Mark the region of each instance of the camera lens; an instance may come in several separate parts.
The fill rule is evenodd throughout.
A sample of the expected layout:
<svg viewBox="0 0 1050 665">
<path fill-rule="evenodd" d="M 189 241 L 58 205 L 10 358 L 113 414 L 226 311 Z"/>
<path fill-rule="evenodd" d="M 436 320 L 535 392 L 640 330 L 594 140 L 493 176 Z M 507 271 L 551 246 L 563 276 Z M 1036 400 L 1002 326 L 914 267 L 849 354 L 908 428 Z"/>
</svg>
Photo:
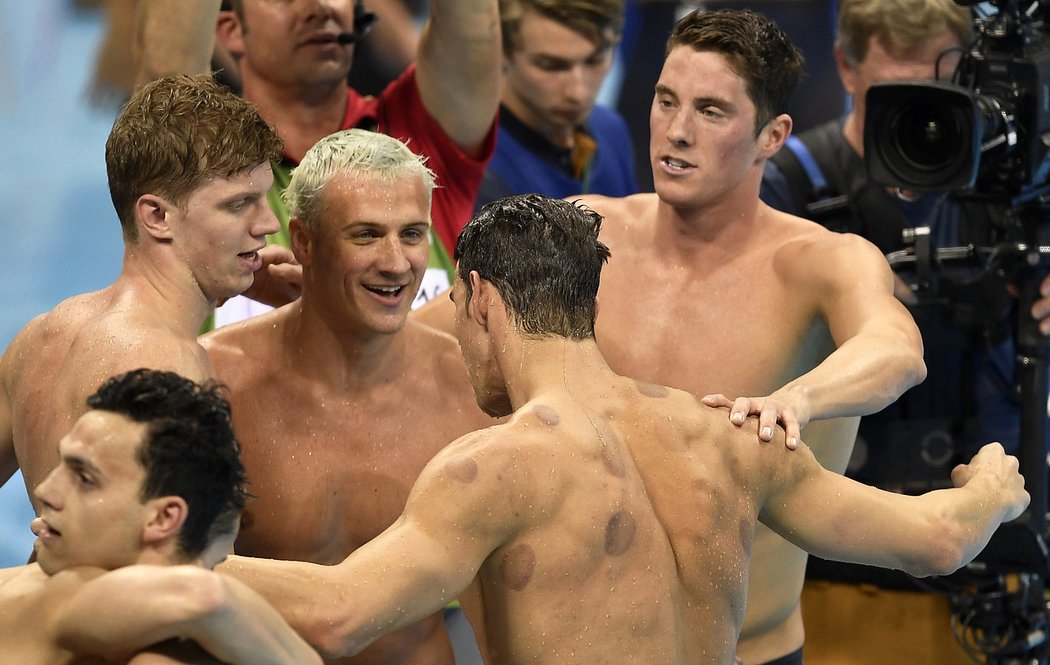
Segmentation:
<svg viewBox="0 0 1050 665">
<path fill-rule="evenodd" d="M 864 133 L 865 159 L 871 179 L 878 183 L 921 190 L 940 190 L 961 189 L 972 185 L 977 174 L 977 159 L 980 147 L 982 120 L 973 92 L 958 85 L 937 81 L 911 81 L 873 85 L 868 91 Z"/>
<path fill-rule="evenodd" d="M 964 138 L 958 116 L 945 109 L 926 105 L 912 105 L 901 110 L 891 131 L 896 150 L 909 168 L 919 172 L 938 172 L 948 168 L 959 159 L 960 146 L 965 144 Z"/>
</svg>

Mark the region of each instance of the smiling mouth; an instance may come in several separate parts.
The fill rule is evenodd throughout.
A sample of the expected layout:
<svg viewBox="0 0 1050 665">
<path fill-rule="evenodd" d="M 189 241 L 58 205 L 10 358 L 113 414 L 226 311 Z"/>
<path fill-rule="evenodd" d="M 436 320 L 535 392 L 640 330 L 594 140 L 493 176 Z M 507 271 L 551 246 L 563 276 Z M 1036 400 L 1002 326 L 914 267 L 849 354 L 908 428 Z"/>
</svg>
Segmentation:
<svg viewBox="0 0 1050 665">
<path fill-rule="evenodd" d="M 405 287 L 404 285 L 400 286 L 365 286 L 366 289 L 372 292 L 385 297 L 395 297 L 401 294 Z"/>
<path fill-rule="evenodd" d="M 685 170 L 692 165 L 688 163 L 683 161 L 668 157 L 665 157 L 660 160 L 664 165 L 674 170 Z"/>
</svg>

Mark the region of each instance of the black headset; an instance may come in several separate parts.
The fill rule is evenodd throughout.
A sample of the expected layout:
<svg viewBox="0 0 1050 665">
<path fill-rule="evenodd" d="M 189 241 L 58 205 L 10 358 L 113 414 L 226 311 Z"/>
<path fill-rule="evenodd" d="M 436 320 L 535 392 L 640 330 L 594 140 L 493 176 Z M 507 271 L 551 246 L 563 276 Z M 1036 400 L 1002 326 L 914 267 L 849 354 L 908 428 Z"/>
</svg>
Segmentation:
<svg viewBox="0 0 1050 665">
<path fill-rule="evenodd" d="M 354 11 L 353 32 L 344 33 L 339 36 L 339 43 L 356 43 L 361 41 L 370 33 L 379 17 L 373 12 L 368 11 L 364 6 L 363 0 L 355 0 Z M 220 8 L 226 11 L 232 10 L 232 3 L 228 0 L 222 0 Z"/>
<path fill-rule="evenodd" d="M 367 10 L 364 6 L 363 0 L 355 0 L 354 9 L 353 32 L 341 34 L 338 39 L 340 43 L 356 43 L 361 41 L 369 34 L 376 24 L 378 17 L 375 13 Z"/>
</svg>

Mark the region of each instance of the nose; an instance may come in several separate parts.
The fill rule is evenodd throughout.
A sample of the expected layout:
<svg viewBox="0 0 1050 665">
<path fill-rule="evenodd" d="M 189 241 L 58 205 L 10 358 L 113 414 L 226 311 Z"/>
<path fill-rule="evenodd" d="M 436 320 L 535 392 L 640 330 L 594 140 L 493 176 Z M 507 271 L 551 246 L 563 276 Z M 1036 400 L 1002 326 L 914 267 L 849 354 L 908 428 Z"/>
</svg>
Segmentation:
<svg viewBox="0 0 1050 665">
<path fill-rule="evenodd" d="M 380 246 L 377 267 L 382 273 L 397 274 L 402 274 L 412 268 L 406 256 L 400 238 L 396 235 L 392 235 L 384 239 Z"/>
<path fill-rule="evenodd" d="M 56 481 L 59 468 L 55 468 L 32 492 L 38 501 L 52 510 L 61 510 L 61 505 L 60 493 L 56 489 Z"/>
<path fill-rule="evenodd" d="M 587 73 L 582 63 L 577 63 L 566 71 L 565 92 L 571 102 L 576 103 L 580 103 L 588 98 L 589 93 L 589 89 Z"/>
<path fill-rule="evenodd" d="M 690 118 L 690 109 L 683 106 L 675 111 L 669 120 L 665 135 L 668 141 L 678 146 L 689 145 L 692 134 L 692 128 Z"/>
<path fill-rule="evenodd" d="M 253 237 L 260 238 L 277 232 L 282 228 L 279 221 L 265 199 L 260 207 L 260 213 L 257 218 L 251 232 Z"/>
<path fill-rule="evenodd" d="M 305 13 L 305 17 L 307 21 L 316 21 L 323 22 L 333 15 L 332 0 L 305 0 L 306 4 Z"/>
</svg>

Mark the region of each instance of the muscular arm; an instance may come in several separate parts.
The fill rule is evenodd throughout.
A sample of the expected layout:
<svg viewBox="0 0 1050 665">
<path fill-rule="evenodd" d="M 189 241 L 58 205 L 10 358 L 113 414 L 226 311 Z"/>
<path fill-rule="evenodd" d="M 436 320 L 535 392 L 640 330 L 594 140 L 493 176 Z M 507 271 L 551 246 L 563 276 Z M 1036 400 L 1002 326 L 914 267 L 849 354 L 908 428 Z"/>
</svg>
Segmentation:
<svg viewBox="0 0 1050 665">
<path fill-rule="evenodd" d="M 200 74 L 210 72 L 215 39 L 215 25 L 221 0 L 150 0 L 146 2 L 138 2 L 135 17 L 133 53 L 136 67 L 136 84 L 140 85 L 164 76 L 177 73 Z"/>
<path fill-rule="evenodd" d="M 477 157 L 483 142 L 493 124 L 498 107 L 501 56 L 498 5 L 496 0 L 432 0 L 431 14 L 421 34 L 417 57 L 417 84 L 426 109 L 454 141 L 469 155 Z"/>
<path fill-rule="evenodd" d="M 985 445 L 969 464 L 957 466 L 951 475 L 956 488 L 933 491 L 918 497 L 883 491 L 823 469 L 805 446 L 779 462 L 784 466 L 768 468 L 773 489 L 760 513 L 760 520 L 803 549 L 823 558 L 904 570 L 915 576 L 949 574 L 972 560 L 983 549 L 999 525 L 1020 515 L 1030 501 L 1015 457 L 1007 456 L 998 443 Z"/>
<path fill-rule="evenodd" d="M 191 640 L 223 662 L 244 665 L 295 665 L 321 662 L 319 657 L 280 617 L 260 596 L 239 582 L 196 566 L 129 566 L 104 574 L 84 584 L 57 614 L 55 626 L 59 642 L 66 649 L 121 659 L 151 645 L 173 638 Z"/>
<path fill-rule="evenodd" d="M 904 391 L 922 381 L 926 376 L 921 335 L 910 314 L 893 295 L 893 275 L 885 259 L 874 246 L 856 235 L 820 233 L 820 240 L 802 243 L 778 259 L 786 283 L 808 291 L 828 324 L 837 348 L 815 368 L 793 380 L 766 397 L 740 397 L 733 401 L 721 396 L 706 396 L 703 401 L 712 406 L 730 406 L 735 424 L 741 424 L 748 413 L 760 415 L 760 437 L 769 440 L 778 419 L 787 431 L 789 447 L 798 442 L 800 428 L 813 419 L 866 415 L 881 410 L 898 398 Z"/>
<path fill-rule="evenodd" d="M 416 481 L 402 515 L 391 527 L 333 567 L 307 563 L 232 557 L 220 568 L 250 585 L 268 599 L 300 633 L 329 659 L 356 654 L 381 635 L 404 627 L 440 610 L 469 585 L 487 556 L 513 534 L 519 520 L 514 514 L 516 502 L 505 497 L 509 484 L 498 480 L 496 472 L 479 460 L 475 478 L 466 481 L 471 464 L 455 444 L 436 455 Z"/>
</svg>

